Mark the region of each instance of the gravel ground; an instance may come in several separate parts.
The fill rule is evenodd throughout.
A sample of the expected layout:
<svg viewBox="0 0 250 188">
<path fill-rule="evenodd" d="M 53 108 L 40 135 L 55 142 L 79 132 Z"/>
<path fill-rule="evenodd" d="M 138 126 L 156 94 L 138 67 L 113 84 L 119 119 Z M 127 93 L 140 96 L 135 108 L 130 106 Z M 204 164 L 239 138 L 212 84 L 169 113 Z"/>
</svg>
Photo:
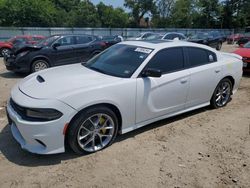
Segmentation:
<svg viewBox="0 0 250 188">
<path fill-rule="evenodd" d="M 0 187 L 121 187 L 198 187 L 220 188 L 233 187 L 250 187 L 250 75 L 245 75 L 242 79 L 240 87 L 237 93 L 233 96 L 233 100 L 224 108 L 216 110 L 212 110 L 208 107 L 204 108 L 172 118 L 157 122 L 137 130 L 118 137 L 116 142 L 110 147 L 94 154 L 82 156 L 78 156 L 70 152 L 54 155 L 47 156 L 35 155 L 22 150 L 12 137 L 5 115 L 4 106 L 9 95 L 11 87 L 23 77 L 6 71 L 1 59 L 0 62 Z M 224 45 L 222 50 L 229 52 L 233 51 L 235 47 L 227 45 Z"/>
</svg>

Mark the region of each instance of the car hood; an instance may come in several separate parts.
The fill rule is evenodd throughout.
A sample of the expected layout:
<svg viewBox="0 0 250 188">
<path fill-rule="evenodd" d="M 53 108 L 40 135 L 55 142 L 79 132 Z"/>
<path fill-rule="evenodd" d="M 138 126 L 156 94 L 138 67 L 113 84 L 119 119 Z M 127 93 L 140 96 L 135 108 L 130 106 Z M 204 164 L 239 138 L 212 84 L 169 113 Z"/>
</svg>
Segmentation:
<svg viewBox="0 0 250 188">
<path fill-rule="evenodd" d="M 113 84 L 122 79 L 122 78 L 115 77 L 103 74 L 89 69 L 80 64 L 75 64 L 73 65 L 69 65 L 52 68 L 42 71 L 33 74 L 25 78 L 19 83 L 19 87 L 20 91 L 29 96 L 33 98 L 42 99 L 62 99 L 63 97 L 79 91 L 88 90 L 96 88 L 102 88 L 109 84 Z"/>
<path fill-rule="evenodd" d="M 238 50 L 234 51 L 234 53 L 239 55 L 243 57 L 249 57 L 250 59 L 250 48 L 239 48 L 241 49 L 236 49 Z"/>
<path fill-rule="evenodd" d="M 20 53 L 24 51 L 34 50 L 38 50 L 42 48 L 44 46 L 39 45 L 25 44 L 20 44 L 15 46 L 14 45 L 13 50 L 14 54 L 16 54 Z"/>
</svg>

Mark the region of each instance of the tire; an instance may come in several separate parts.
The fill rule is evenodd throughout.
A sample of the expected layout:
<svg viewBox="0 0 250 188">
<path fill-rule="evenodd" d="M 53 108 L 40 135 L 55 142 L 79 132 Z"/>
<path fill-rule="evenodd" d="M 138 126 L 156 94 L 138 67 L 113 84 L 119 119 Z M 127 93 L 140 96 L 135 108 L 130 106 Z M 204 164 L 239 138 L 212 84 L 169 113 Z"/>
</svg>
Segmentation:
<svg viewBox="0 0 250 188">
<path fill-rule="evenodd" d="M 217 45 L 216 50 L 219 50 L 217 51 L 221 50 L 222 44 L 220 41 Z"/>
<path fill-rule="evenodd" d="M 212 108 L 216 109 L 219 108 L 226 106 L 229 101 L 231 100 L 232 88 L 232 82 L 227 78 L 225 78 L 221 80 L 217 86 L 214 92 L 210 102 Z"/>
<path fill-rule="evenodd" d="M 80 154 L 94 153 L 107 147 L 112 144 L 115 139 L 117 135 L 118 129 L 118 121 L 117 117 L 114 112 L 110 109 L 104 106 L 95 106 L 97 107 L 90 108 L 82 112 L 70 123 L 69 128 L 67 134 L 67 141 L 70 147 L 75 153 Z"/>
<path fill-rule="evenodd" d="M 39 60 L 36 60 L 32 63 L 31 70 L 32 73 L 42 70 L 49 68 L 49 63 L 45 60 L 41 59 L 37 59 Z"/>
<path fill-rule="evenodd" d="M 5 54 L 10 53 L 11 50 L 8 48 L 3 48 L 0 50 L 0 54 L 3 58 Z"/>
</svg>

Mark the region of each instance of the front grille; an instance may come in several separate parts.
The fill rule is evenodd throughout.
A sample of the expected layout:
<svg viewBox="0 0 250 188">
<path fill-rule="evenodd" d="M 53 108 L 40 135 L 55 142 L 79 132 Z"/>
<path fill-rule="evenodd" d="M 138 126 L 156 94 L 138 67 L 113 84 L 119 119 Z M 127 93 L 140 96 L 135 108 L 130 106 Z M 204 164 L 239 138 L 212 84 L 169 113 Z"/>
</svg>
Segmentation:
<svg viewBox="0 0 250 188">
<path fill-rule="evenodd" d="M 26 109 L 25 108 L 20 106 L 14 102 L 12 98 L 10 98 L 10 105 L 14 110 L 17 114 L 18 112 L 18 116 L 19 114 L 24 120 L 26 116 Z"/>
</svg>

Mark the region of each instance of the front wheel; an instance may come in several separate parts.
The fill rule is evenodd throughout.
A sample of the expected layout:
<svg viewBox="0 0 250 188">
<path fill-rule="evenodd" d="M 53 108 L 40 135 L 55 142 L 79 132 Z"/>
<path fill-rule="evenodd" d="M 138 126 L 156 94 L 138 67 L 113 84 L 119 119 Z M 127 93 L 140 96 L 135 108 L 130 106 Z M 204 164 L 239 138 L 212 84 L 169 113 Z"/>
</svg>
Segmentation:
<svg viewBox="0 0 250 188">
<path fill-rule="evenodd" d="M 112 144 L 117 134 L 118 128 L 118 121 L 116 116 L 114 112 L 110 109 L 104 106 L 101 106 L 88 109 L 79 114 L 77 118 L 70 124 L 69 130 L 67 136 L 68 142 L 73 151 L 79 154 L 88 153 L 93 153 L 97 151 L 101 150 Z"/>
<path fill-rule="evenodd" d="M 32 73 L 36 72 L 49 68 L 49 66 L 48 62 L 42 59 L 38 59 L 40 60 L 35 60 L 32 64 L 31 71 Z"/>
<path fill-rule="evenodd" d="M 212 107 L 214 108 L 218 108 L 226 106 L 226 104 L 230 101 L 231 97 L 232 89 L 232 84 L 230 80 L 226 78 L 222 80 L 221 80 L 219 84 L 217 86 L 214 92 L 210 102 Z"/>
<path fill-rule="evenodd" d="M 221 50 L 222 46 L 222 43 L 220 41 L 217 45 L 216 50 L 219 50 L 217 51 Z"/>
<path fill-rule="evenodd" d="M 9 54 L 11 50 L 8 48 L 2 48 L 0 52 L 0 55 L 3 57 L 8 54 Z"/>
</svg>

